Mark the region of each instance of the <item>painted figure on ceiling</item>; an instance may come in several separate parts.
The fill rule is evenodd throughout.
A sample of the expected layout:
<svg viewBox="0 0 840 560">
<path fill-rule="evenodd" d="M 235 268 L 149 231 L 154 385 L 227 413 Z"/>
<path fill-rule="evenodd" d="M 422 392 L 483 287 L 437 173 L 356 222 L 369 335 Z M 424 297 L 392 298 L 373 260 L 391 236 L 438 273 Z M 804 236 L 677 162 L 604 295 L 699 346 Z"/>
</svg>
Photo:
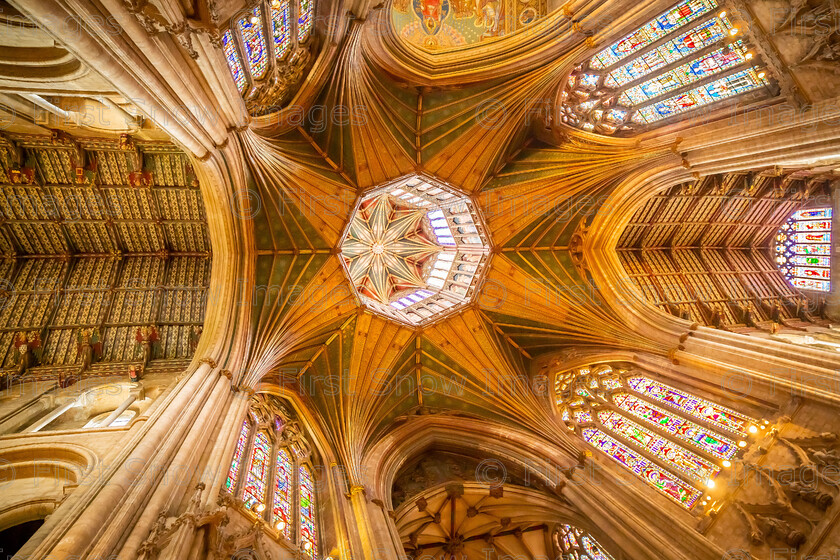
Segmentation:
<svg viewBox="0 0 840 560">
<path fill-rule="evenodd" d="M 476 27 L 484 27 L 485 30 L 481 36 L 481 39 L 501 36 L 505 30 L 501 26 L 503 7 L 501 0 L 476 0 Z"/>
<path fill-rule="evenodd" d="M 426 33 L 433 35 L 437 34 L 440 30 L 445 19 L 449 16 L 450 10 L 450 5 L 449 0 L 413 0 L 413 8 L 415 13 L 422 22 L 422 25 Z"/>
<path fill-rule="evenodd" d="M 102 345 L 99 330 L 96 328 L 85 328 L 80 330 L 77 336 L 77 353 L 81 358 L 80 371 L 84 372 L 88 370 L 92 364 L 100 359 L 102 355 Z"/>
</svg>

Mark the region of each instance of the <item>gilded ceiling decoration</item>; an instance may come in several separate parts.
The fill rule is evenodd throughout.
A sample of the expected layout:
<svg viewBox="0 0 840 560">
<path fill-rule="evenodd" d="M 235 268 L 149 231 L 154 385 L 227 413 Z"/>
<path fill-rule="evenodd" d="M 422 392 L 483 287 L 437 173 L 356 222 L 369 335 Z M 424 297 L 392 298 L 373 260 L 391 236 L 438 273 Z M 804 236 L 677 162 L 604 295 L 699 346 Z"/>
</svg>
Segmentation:
<svg viewBox="0 0 840 560">
<path fill-rule="evenodd" d="M 546 14 L 546 0 L 479 0 L 474 2 L 467 0 L 395 0 L 391 5 L 391 14 L 392 24 L 398 36 L 410 44 L 431 51 L 461 47 L 501 37 L 530 24 Z"/>
<path fill-rule="evenodd" d="M 379 313 L 413 325 L 421 325 L 450 314 L 469 302 L 488 264 L 489 246 L 480 218 L 471 200 L 466 196 L 429 177 L 411 176 L 371 192 L 362 198 L 354 212 L 341 245 L 343 262 L 358 296 L 364 305 Z"/>
<path fill-rule="evenodd" d="M 585 62 L 611 45 L 592 43 L 567 10 L 547 14 L 543 3 L 490 2 L 393 2 L 348 26 L 342 41 L 321 52 L 326 60 L 313 87 L 303 93 L 305 109 L 293 123 L 294 104 L 285 108 L 281 125 L 263 127 L 264 121 L 237 136 L 252 206 L 236 209 L 253 228 L 254 289 L 249 308 L 252 331 L 241 373 L 243 386 L 276 385 L 296 391 L 321 420 L 325 436 L 346 469 L 350 486 L 362 484 L 362 457 L 395 422 L 419 414 L 450 414 L 488 418 L 530 431 L 573 453 L 575 449 L 554 413 L 530 390 L 528 373 L 534 359 L 561 346 L 579 344 L 667 353 L 670 342 L 634 330 L 596 283 L 585 249 L 592 223 L 606 200 L 631 178 L 644 183 L 648 170 L 675 169 L 680 181 L 689 176 L 677 142 L 660 143 L 596 137 L 556 118 L 556 101 L 573 78 L 576 87 Z M 705 85 L 765 59 L 746 32 L 731 33 L 740 20 L 727 18 L 713 0 L 689 0 L 658 31 L 600 70 L 593 92 L 598 92 L 615 65 L 635 61 L 697 25 L 709 23 L 720 33 L 624 86 L 632 87 L 725 48 L 723 65 L 676 88 L 661 84 L 663 97 Z M 248 102 L 261 80 L 271 80 L 286 46 L 282 2 L 258 2 L 234 20 L 222 45 L 235 82 Z M 776 91 L 763 87 L 733 94 L 730 99 L 752 103 L 758 90 L 772 99 Z M 463 56 L 465 80 L 460 73 L 436 61 Z M 521 54 L 502 66 L 489 62 L 509 49 Z M 390 39 L 407 41 L 424 50 L 395 48 Z M 647 130 L 669 122 L 644 123 Z M 453 206 L 439 197 L 452 194 Z"/>
</svg>

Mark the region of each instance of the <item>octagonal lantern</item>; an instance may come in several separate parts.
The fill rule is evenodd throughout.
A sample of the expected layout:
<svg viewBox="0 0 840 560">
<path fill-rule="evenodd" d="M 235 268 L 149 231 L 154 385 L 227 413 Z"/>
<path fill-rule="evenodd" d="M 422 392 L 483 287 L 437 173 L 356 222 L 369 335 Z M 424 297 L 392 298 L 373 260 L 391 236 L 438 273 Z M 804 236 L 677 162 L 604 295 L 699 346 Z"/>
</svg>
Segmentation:
<svg viewBox="0 0 840 560">
<path fill-rule="evenodd" d="M 490 256 L 490 244 L 479 212 L 468 195 L 430 176 L 424 175 L 410 175 L 374 189 L 359 199 L 342 238 L 340 248 L 342 262 L 361 304 L 374 312 L 394 320 L 414 326 L 425 325 L 438 320 L 462 308 L 472 300 L 487 268 Z"/>
</svg>

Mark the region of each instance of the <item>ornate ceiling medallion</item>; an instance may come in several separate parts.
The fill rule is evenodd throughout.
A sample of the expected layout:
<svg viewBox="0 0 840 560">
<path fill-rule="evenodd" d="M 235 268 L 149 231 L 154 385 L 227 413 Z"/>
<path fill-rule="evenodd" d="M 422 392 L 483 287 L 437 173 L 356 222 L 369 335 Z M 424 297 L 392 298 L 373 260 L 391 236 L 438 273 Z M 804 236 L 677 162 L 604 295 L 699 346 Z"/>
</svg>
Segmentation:
<svg viewBox="0 0 840 560">
<path fill-rule="evenodd" d="M 424 325 L 448 315 L 463 307 L 472 300 L 487 268 L 490 256 L 490 245 L 480 214 L 469 196 L 429 176 L 412 174 L 370 191 L 359 200 L 340 243 L 341 260 L 362 305 L 375 312 L 411 326 Z"/>
</svg>

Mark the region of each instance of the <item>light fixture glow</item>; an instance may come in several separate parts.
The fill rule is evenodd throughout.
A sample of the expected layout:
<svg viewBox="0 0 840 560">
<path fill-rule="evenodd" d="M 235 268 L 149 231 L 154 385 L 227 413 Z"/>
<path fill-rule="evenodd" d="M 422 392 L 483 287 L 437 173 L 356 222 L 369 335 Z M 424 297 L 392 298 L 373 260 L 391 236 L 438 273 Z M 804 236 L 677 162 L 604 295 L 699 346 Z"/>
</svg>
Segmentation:
<svg viewBox="0 0 840 560">
<path fill-rule="evenodd" d="M 739 33 L 739 29 L 737 28 L 734 28 L 730 29 L 730 35 L 734 36 L 738 34 Z"/>
<path fill-rule="evenodd" d="M 741 449 L 742 448 L 746 447 L 747 443 L 747 442 L 742 440 L 738 442 L 738 445 Z"/>
<path fill-rule="evenodd" d="M 726 468 L 730 467 L 731 466 L 731 462 L 727 460 L 725 460 L 722 462 L 722 466 Z"/>
<path fill-rule="evenodd" d="M 758 430 L 756 426 L 752 425 L 748 427 L 748 429 L 751 434 L 753 434 L 757 433 Z"/>
<path fill-rule="evenodd" d="M 254 16 L 253 15 L 250 19 L 250 23 L 254 25 L 256 25 L 259 21 L 258 17 Z"/>
<path fill-rule="evenodd" d="M 255 508 L 257 512 L 261 513 L 265 510 L 265 506 L 264 504 L 260 504 Z"/>
<path fill-rule="evenodd" d="M 710 479 L 709 478 L 706 482 L 706 486 L 711 489 L 715 487 L 715 483 L 714 480 Z"/>
</svg>

